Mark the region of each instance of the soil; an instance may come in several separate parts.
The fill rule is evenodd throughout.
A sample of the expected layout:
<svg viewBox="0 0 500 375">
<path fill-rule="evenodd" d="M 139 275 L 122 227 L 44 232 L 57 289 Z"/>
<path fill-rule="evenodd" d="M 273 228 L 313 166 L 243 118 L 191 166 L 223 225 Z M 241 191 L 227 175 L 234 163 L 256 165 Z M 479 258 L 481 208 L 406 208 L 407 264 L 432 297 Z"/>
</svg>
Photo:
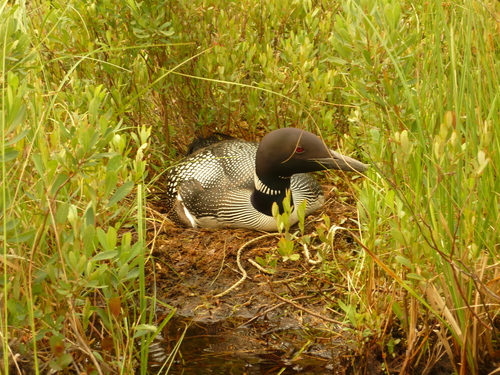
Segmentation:
<svg viewBox="0 0 500 375">
<path fill-rule="evenodd" d="M 188 229 L 175 227 L 161 212 L 160 199 L 154 207 L 156 219 L 150 229 L 152 256 L 150 285 L 154 285 L 157 298 L 176 310 L 174 318 L 167 324 L 162 336 L 151 348 L 151 373 L 161 373 L 161 366 L 178 341 L 182 341 L 169 374 L 340 374 L 356 373 L 359 345 L 351 335 L 343 316 L 338 315 L 337 297 L 344 293 L 343 279 L 331 272 L 331 264 L 355 255 L 357 249 L 349 230 L 340 230 L 335 234 L 334 252 L 315 238 L 309 247 L 311 258 L 315 258 L 318 247 L 326 251 L 324 262 L 316 264 L 308 263 L 299 248 L 300 260 L 284 262 L 280 256 L 273 274 L 263 272 L 248 261 L 275 254 L 280 235 L 267 235 L 254 231 L 235 229 L 228 230 Z M 355 230 L 356 213 L 354 199 L 343 189 L 325 185 L 326 203 L 322 211 L 306 218 L 306 233 L 311 233 L 323 225 L 322 214 L 328 215 L 332 224 Z M 381 362 L 373 359 L 367 374 L 381 374 Z M 238 251 L 241 256 L 241 266 L 248 274 L 247 278 L 235 287 L 243 272 L 237 263 Z M 169 308 L 160 308 L 159 316 L 169 314 Z M 299 231 L 296 226 L 290 232 Z"/>
</svg>

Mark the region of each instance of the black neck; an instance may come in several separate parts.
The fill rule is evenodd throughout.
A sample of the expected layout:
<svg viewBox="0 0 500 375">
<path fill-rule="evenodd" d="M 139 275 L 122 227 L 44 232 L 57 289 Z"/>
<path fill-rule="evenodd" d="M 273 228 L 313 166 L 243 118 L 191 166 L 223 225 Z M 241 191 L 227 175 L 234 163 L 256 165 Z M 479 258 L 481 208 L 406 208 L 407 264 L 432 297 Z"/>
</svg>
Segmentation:
<svg viewBox="0 0 500 375">
<path fill-rule="evenodd" d="M 271 181 L 267 181 L 264 179 L 260 179 L 256 178 L 255 187 L 251 197 L 251 202 L 254 208 L 265 215 L 272 216 L 272 209 L 273 203 L 277 203 L 280 215 L 284 212 L 283 201 L 286 196 L 286 192 L 290 189 L 290 178 L 284 178 L 274 179 Z M 290 205 L 294 205 L 292 201 Z"/>
</svg>

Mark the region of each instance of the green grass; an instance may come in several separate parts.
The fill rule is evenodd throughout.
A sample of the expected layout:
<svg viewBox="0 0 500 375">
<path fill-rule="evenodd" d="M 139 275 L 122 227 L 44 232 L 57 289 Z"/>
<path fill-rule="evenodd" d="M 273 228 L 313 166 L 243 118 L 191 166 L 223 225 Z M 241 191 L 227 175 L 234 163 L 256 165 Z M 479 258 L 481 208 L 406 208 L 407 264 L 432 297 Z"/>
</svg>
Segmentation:
<svg viewBox="0 0 500 375">
<path fill-rule="evenodd" d="M 498 152 L 499 108 L 499 42 L 490 31 L 498 29 L 498 22 L 490 12 L 495 8 L 479 7 L 472 1 L 461 5 L 443 4 L 425 13 L 425 4 L 413 29 L 421 27 L 425 37 L 418 41 L 418 48 L 408 54 L 414 65 L 413 75 L 418 78 L 413 85 L 404 78 L 404 68 L 390 52 L 390 48 L 383 42 L 391 63 L 395 65 L 395 78 L 403 83 L 400 89 L 411 113 L 403 115 L 408 109 L 395 103 L 386 103 L 387 111 L 383 119 L 388 129 L 373 128 L 369 130 L 373 140 L 367 153 L 380 156 L 380 161 L 363 188 L 360 198 L 361 223 L 366 223 L 367 232 L 364 241 L 371 254 L 394 271 L 393 281 L 412 293 L 408 296 L 402 293 L 399 300 L 391 298 L 387 303 L 404 326 L 410 351 L 407 355 L 418 357 L 423 344 L 436 334 L 442 350 L 450 358 L 457 372 L 477 373 L 491 359 L 499 301 L 492 281 L 498 277 L 499 239 L 497 228 L 499 224 L 497 166 L 500 160 Z M 365 281 L 374 288 L 380 283 L 380 278 L 369 278 Z M 367 290 L 366 300 L 374 291 Z M 430 350 L 439 351 L 436 344 Z"/>
<path fill-rule="evenodd" d="M 333 309 L 343 314 L 358 339 L 357 353 L 377 352 L 385 359 L 385 372 L 395 372 L 390 359 L 398 355 L 405 359 L 397 371 L 430 368 L 439 357 L 447 358 L 458 374 L 485 374 L 498 345 L 500 255 L 498 166 L 500 162 L 500 6 L 497 1 L 403 2 L 384 0 L 317 1 L 273 0 L 231 2 L 188 1 L 55 2 L 0 2 L 0 150 L 1 172 L 0 197 L 1 290 L 2 296 L 0 327 L 3 358 L 0 373 L 17 373 L 9 357 L 16 354 L 34 359 L 38 374 L 44 366 L 69 374 L 78 362 L 87 373 L 130 373 L 135 367 L 145 374 L 147 350 L 138 351 L 137 339 L 145 345 L 159 329 L 152 313 L 158 301 L 146 292 L 145 262 L 150 261 L 144 231 L 146 219 L 145 199 L 152 180 L 168 166 L 194 134 L 215 130 L 251 138 L 277 127 L 298 126 L 321 133 L 326 140 L 372 165 L 365 179 L 355 186 L 359 194 L 359 250 L 342 276 L 348 291 Z M 340 274 L 333 268 L 324 274 Z"/>
</svg>

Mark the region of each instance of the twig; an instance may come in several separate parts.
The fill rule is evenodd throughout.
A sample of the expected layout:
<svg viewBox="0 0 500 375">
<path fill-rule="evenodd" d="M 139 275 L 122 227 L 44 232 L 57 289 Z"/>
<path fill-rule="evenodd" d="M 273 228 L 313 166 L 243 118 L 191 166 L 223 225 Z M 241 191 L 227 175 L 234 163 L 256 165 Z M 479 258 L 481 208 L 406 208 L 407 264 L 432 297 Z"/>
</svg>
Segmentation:
<svg viewBox="0 0 500 375">
<path fill-rule="evenodd" d="M 214 296 L 214 298 L 219 298 L 227 294 L 236 288 L 244 282 L 247 277 L 247 273 L 245 269 L 242 267 L 241 262 L 241 254 L 243 249 L 249 245 L 257 241 L 267 237 L 276 236 L 276 233 L 269 233 L 255 238 L 249 241 L 248 241 L 239 248 L 237 253 L 237 257 L 236 261 L 239 269 L 243 275 L 240 280 L 239 280 L 229 288 L 227 289 L 223 292 Z"/>
<path fill-rule="evenodd" d="M 316 313 L 297 304 L 278 295 L 278 294 L 274 293 L 275 297 L 282 301 L 291 305 L 296 308 L 305 312 L 320 319 L 333 323 L 343 325 L 345 324 L 341 322 L 330 318 L 325 317 Z"/>
<path fill-rule="evenodd" d="M 246 322 L 239 327 L 243 327 L 251 323 L 259 318 L 276 309 L 286 304 L 288 302 L 281 302 L 256 315 Z M 299 300 L 313 298 L 310 296 L 301 296 L 293 299 L 294 301 Z"/>
</svg>

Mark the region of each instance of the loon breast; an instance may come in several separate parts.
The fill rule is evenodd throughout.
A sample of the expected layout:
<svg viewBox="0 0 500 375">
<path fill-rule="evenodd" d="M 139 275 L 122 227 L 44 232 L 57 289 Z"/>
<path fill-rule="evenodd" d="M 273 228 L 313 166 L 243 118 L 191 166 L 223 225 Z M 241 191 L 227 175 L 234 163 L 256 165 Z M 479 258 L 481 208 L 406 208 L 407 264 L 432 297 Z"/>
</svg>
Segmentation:
<svg viewBox="0 0 500 375">
<path fill-rule="evenodd" d="M 234 139 L 218 142 L 194 152 L 168 171 L 167 178 L 166 204 L 169 211 L 169 216 L 176 224 L 187 227 L 224 228 L 243 228 L 267 231 L 277 231 L 277 223 L 270 213 L 270 207 L 274 201 L 280 205 L 286 190 L 290 189 L 294 207 L 306 199 L 306 215 L 311 213 L 323 206 L 324 200 L 322 188 L 313 176 L 306 172 L 336 167 L 329 164 L 330 152 L 319 138 L 310 133 L 291 128 L 286 128 L 269 133 L 260 144 Z M 301 159 L 303 147 L 296 143 L 298 134 L 313 135 L 313 143 L 319 142 L 326 151 L 318 157 Z M 350 161 L 349 170 L 364 170 L 367 166 L 353 159 L 344 157 Z M 280 146 L 274 150 L 263 141 L 274 133 L 278 135 L 270 145 Z M 290 216 L 291 225 L 295 224 L 298 220 L 295 209 Z M 259 159 L 263 159 L 264 166 L 257 168 Z M 286 137 L 291 129 L 295 137 Z M 282 147 L 291 142 L 291 147 Z"/>
</svg>

